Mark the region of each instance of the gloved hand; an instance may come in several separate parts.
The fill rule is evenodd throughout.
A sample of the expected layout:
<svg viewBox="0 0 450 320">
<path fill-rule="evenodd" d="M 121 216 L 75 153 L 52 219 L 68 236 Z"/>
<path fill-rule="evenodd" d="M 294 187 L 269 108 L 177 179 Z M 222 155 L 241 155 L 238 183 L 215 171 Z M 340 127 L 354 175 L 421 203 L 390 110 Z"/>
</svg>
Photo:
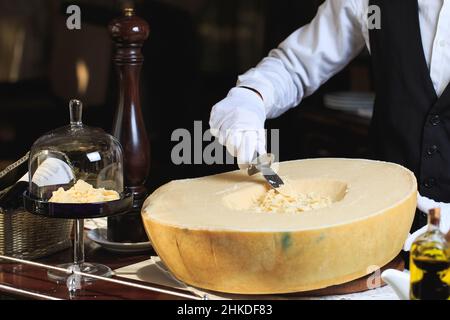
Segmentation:
<svg viewBox="0 0 450 320">
<path fill-rule="evenodd" d="M 217 138 L 222 145 L 226 146 L 227 150 L 233 156 L 237 158 L 240 169 L 246 169 L 255 157 L 256 152 L 260 154 L 266 154 L 266 140 L 264 126 L 266 115 L 264 102 L 258 94 L 246 88 L 233 88 L 229 93 L 227 97 L 215 105 L 211 111 L 210 122 L 211 134 Z"/>
<path fill-rule="evenodd" d="M 441 208 L 441 218 L 440 227 L 441 231 L 445 234 L 449 231 L 450 227 L 450 204 L 448 203 L 435 202 L 435 201 L 428 198 L 422 196 L 418 193 L 417 203 L 418 209 L 424 213 L 428 214 L 431 209 L 436 208 Z M 418 230 L 408 237 L 407 241 L 405 243 L 404 248 L 405 252 L 410 250 L 413 243 L 417 238 L 426 232 L 428 226 L 424 226 L 424 227 Z"/>
</svg>

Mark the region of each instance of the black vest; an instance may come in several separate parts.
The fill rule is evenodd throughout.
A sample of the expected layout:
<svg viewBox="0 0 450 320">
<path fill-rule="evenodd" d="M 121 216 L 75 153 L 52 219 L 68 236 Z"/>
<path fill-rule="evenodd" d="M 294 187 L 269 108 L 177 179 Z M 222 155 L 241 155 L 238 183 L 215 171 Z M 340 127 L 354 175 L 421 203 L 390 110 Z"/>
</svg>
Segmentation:
<svg viewBox="0 0 450 320">
<path fill-rule="evenodd" d="M 417 177 L 420 194 L 438 201 L 450 202 L 450 85 L 439 99 L 433 85 L 427 65 L 422 44 L 417 0 L 371 0 L 370 5 L 378 5 L 381 9 L 381 29 L 369 30 L 374 79 L 377 95 L 371 129 L 371 139 L 375 158 L 400 164 L 412 170 Z"/>
</svg>

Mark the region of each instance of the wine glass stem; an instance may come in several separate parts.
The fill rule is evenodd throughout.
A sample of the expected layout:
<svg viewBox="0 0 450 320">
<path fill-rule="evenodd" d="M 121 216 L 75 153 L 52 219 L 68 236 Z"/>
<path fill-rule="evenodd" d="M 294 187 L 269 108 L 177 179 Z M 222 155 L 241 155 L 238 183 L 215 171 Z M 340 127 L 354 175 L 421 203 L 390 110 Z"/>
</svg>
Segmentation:
<svg viewBox="0 0 450 320">
<path fill-rule="evenodd" d="M 83 264 L 85 259 L 84 254 L 84 220 L 82 219 L 77 219 L 76 221 L 75 219 L 74 234 L 74 264 L 79 265 Z"/>
</svg>

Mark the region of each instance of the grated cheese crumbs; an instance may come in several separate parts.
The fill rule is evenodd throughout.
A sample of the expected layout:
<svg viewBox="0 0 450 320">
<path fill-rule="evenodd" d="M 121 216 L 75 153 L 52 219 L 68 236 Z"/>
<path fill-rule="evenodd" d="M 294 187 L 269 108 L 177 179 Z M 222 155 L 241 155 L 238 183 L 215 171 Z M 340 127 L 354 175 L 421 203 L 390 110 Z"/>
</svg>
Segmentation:
<svg viewBox="0 0 450 320">
<path fill-rule="evenodd" d="M 82 180 L 78 180 L 76 184 L 71 188 L 67 191 L 60 187 L 57 191 L 54 191 L 51 198 L 48 202 L 59 203 L 96 203 L 103 202 L 112 201 L 120 199 L 119 194 L 115 191 L 111 190 L 107 190 L 103 188 L 96 189 L 90 184 Z"/>
<path fill-rule="evenodd" d="M 313 193 L 304 194 L 291 192 L 287 193 L 273 190 L 269 190 L 265 195 L 256 200 L 256 204 L 254 209 L 258 212 L 273 213 L 300 213 L 317 209 L 328 207 L 333 203 L 330 197 L 318 196 Z"/>
</svg>

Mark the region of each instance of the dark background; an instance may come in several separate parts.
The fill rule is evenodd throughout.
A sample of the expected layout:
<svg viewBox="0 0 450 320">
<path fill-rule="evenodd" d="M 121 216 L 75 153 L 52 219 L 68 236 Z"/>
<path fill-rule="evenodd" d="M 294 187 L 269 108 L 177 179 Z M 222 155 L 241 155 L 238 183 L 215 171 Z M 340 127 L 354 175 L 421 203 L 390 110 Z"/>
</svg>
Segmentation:
<svg viewBox="0 0 450 320">
<path fill-rule="evenodd" d="M 137 14 L 149 22 L 151 29 L 150 38 L 144 48 L 145 60 L 141 85 L 142 105 L 152 150 L 152 168 L 148 184 L 152 189 L 172 179 L 200 176 L 235 169 L 235 166 L 174 166 L 170 160 L 170 151 L 176 143 L 169 140 L 175 128 L 185 128 L 193 132 L 194 120 L 203 121 L 203 130 L 208 129 L 209 114 L 212 106 L 224 97 L 235 84 L 237 76 L 256 64 L 294 30 L 309 22 L 314 17 L 321 0 L 146 0 L 135 2 Z M 101 0 L 93 1 L 23 0 L 0 0 L 0 168 L 25 154 L 36 139 L 48 131 L 68 123 L 68 101 L 72 98 L 81 98 L 85 104 L 84 123 L 110 131 L 117 99 L 116 75 L 111 62 L 112 44 L 107 31 L 107 23 L 119 15 L 124 1 Z M 364 51 L 354 62 L 327 83 L 315 94 L 304 101 L 301 107 L 292 110 L 278 119 L 268 121 L 267 128 L 280 128 L 281 160 L 315 157 L 365 157 L 367 147 L 367 131 L 369 120 L 324 109 L 322 101 L 324 93 L 344 90 L 371 91 L 369 59 Z M 69 31 L 66 27 L 66 9 L 69 4 L 79 4 L 82 14 L 82 31 Z M 81 79 L 85 79 L 88 73 L 89 80 L 84 87 Z"/>
</svg>

